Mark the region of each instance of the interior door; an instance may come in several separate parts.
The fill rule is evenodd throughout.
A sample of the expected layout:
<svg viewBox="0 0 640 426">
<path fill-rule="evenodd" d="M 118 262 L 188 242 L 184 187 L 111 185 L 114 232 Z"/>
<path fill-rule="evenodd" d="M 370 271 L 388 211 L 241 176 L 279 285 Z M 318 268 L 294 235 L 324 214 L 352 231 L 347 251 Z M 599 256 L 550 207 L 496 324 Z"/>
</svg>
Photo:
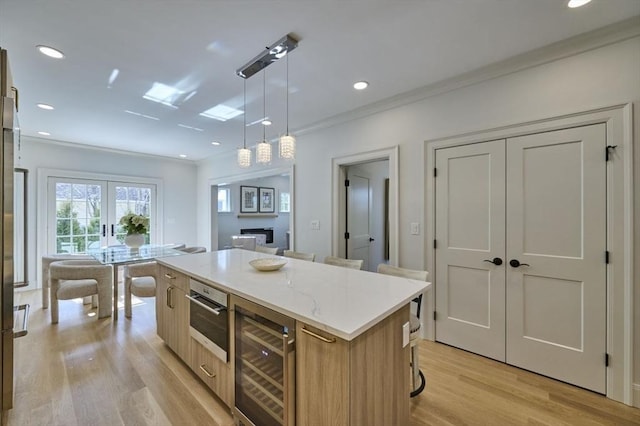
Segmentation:
<svg viewBox="0 0 640 426">
<path fill-rule="evenodd" d="M 505 283 L 504 265 L 505 241 L 505 186 L 505 149 L 504 140 L 482 143 L 436 150 L 436 254 L 436 340 L 502 361 L 505 360 Z"/>
<path fill-rule="evenodd" d="M 606 201 L 605 124 L 598 124 L 584 127 L 512 138 L 507 141 L 507 243 L 508 263 L 506 267 L 507 283 L 507 359 L 508 363 L 603 393 L 606 383 L 604 357 L 606 350 Z M 510 265 L 515 260 L 523 266 Z"/>
<path fill-rule="evenodd" d="M 604 123 L 446 149 L 436 151 L 436 321 L 436 339 L 440 341 L 526 369 L 602 393 L 606 390 L 606 370 L 604 359 L 606 348 L 606 164 L 605 160 L 606 132 Z"/>
<path fill-rule="evenodd" d="M 370 222 L 370 182 L 369 178 L 360 173 L 349 170 L 348 175 L 349 185 L 347 189 L 347 231 L 349 235 L 347 246 L 347 258 L 352 259 L 362 259 L 363 263 L 362 270 L 369 270 L 370 247 L 371 243 Z"/>
</svg>

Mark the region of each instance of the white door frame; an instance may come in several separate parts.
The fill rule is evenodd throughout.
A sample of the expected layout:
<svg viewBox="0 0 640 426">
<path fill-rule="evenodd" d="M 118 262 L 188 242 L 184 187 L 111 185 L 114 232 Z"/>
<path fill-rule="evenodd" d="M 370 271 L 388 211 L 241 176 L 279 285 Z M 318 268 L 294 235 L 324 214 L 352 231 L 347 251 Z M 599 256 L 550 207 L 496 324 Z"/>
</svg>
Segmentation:
<svg viewBox="0 0 640 426">
<path fill-rule="evenodd" d="M 607 352 L 609 356 L 607 374 L 606 397 L 633 406 L 633 320 L 634 308 L 633 297 L 634 269 L 633 238 L 633 173 L 632 104 L 628 103 L 562 116 L 544 119 L 461 135 L 425 141 L 426 170 L 433 170 L 435 162 L 435 150 L 440 148 L 481 142 L 598 123 L 606 123 L 607 145 L 618 145 L 611 153 L 611 159 L 607 166 L 607 247 L 611 255 L 611 261 L 607 269 Z M 427 242 L 432 242 L 435 234 L 435 180 L 432 173 L 426 173 L 425 193 L 427 230 L 426 235 Z M 433 339 L 435 334 L 435 324 L 433 320 L 434 298 L 430 297 L 425 306 L 428 338 Z M 434 252 L 433 243 L 428 243 L 426 254 L 426 262 L 431 278 L 435 276 Z M 438 282 L 433 282 L 435 292 Z"/>
<path fill-rule="evenodd" d="M 290 241 L 290 249 L 294 251 L 295 243 L 295 230 L 294 226 L 295 222 L 295 194 L 294 175 L 295 165 L 290 166 L 265 169 L 234 175 L 216 178 L 212 178 L 208 180 L 208 196 L 209 198 L 207 208 L 209 220 L 208 222 L 210 239 L 209 242 L 211 251 L 217 250 L 218 246 L 218 232 L 217 209 L 213 210 L 214 200 L 217 207 L 217 191 L 213 191 L 218 185 L 234 183 L 247 180 L 255 179 L 287 173 L 290 177 L 290 208 L 289 219 Z"/>
<path fill-rule="evenodd" d="M 337 256 L 340 251 L 340 243 L 344 240 L 345 219 L 343 214 L 345 206 L 345 200 L 341 195 L 341 185 L 344 185 L 345 175 L 343 166 L 355 165 L 372 161 L 389 160 L 389 263 L 395 266 L 399 265 L 399 227 L 398 223 L 399 217 L 398 211 L 399 201 L 398 145 L 393 147 L 339 157 L 332 159 L 332 254 Z"/>
</svg>

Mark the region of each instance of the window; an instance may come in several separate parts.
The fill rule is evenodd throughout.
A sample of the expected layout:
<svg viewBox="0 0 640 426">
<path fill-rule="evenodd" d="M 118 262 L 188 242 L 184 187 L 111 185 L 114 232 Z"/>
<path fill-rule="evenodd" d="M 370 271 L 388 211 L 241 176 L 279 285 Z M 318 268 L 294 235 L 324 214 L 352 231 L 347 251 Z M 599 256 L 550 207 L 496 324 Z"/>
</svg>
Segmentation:
<svg viewBox="0 0 640 426">
<path fill-rule="evenodd" d="M 218 188 L 218 212 L 231 212 L 231 211 L 230 188 Z"/>
<path fill-rule="evenodd" d="M 281 192 L 280 195 L 280 202 L 279 211 L 282 213 L 286 213 L 290 212 L 290 193 L 288 192 Z"/>
</svg>

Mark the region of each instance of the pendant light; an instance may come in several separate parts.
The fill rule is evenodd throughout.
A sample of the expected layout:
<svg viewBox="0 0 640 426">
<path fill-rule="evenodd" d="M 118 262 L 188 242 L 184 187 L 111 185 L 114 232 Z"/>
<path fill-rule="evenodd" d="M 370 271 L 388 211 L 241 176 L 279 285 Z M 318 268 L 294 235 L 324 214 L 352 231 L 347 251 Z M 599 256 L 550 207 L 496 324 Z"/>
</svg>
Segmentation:
<svg viewBox="0 0 640 426">
<path fill-rule="evenodd" d="M 266 74 L 264 69 L 263 72 L 263 136 L 262 141 L 257 144 L 256 149 L 256 163 L 266 165 L 270 164 L 272 155 L 272 151 L 270 143 L 266 141 L 266 122 L 267 118 L 266 113 Z"/>
<path fill-rule="evenodd" d="M 251 150 L 246 148 L 246 79 L 243 79 L 244 83 L 244 96 L 243 103 L 244 101 L 243 110 L 243 148 L 238 149 L 237 158 L 238 166 L 242 168 L 247 168 L 251 166 Z"/>
<path fill-rule="evenodd" d="M 286 134 L 280 137 L 279 144 L 279 157 L 283 159 L 291 160 L 295 160 L 296 141 L 295 137 L 289 134 L 289 58 L 289 53 L 286 56 Z"/>
</svg>

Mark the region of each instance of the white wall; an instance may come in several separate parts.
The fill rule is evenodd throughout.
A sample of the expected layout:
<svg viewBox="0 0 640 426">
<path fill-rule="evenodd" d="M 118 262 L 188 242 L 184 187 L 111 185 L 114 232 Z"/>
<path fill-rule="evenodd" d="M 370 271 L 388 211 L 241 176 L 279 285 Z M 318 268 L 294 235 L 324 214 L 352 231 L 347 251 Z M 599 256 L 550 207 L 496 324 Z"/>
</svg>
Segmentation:
<svg viewBox="0 0 640 426">
<path fill-rule="evenodd" d="M 636 129 L 640 128 L 637 109 L 640 101 L 640 36 L 630 39 L 447 92 L 345 123 L 299 135 L 295 174 L 295 236 L 296 250 L 314 252 L 320 259 L 331 253 L 331 158 L 399 145 L 399 182 L 400 266 L 418 269 L 425 268 L 425 235 L 414 236 L 409 233 L 411 222 L 419 222 L 425 230 L 425 152 L 425 141 L 470 132 L 510 125 L 630 102 L 634 103 Z M 636 282 L 635 295 L 636 318 L 635 343 L 635 384 L 640 382 L 640 315 L 640 131 L 634 133 L 635 218 Z M 221 159 L 209 159 L 198 164 L 198 198 L 206 195 L 208 179 L 240 173 L 232 157 Z M 209 219 L 200 204 L 198 214 L 199 233 L 204 235 Z M 307 224 L 314 219 L 321 222 L 321 231 L 310 231 Z"/>
<path fill-rule="evenodd" d="M 47 231 L 38 227 L 36 211 L 47 207 L 38 204 L 39 193 L 47 188 L 37 188 L 37 170 L 41 168 L 124 176 L 132 176 L 161 179 L 163 189 L 163 204 L 157 208 L 163 209 L 163 217 L 161 242 L 183 242 L 188 245 L 196 245 L 196 163 L 177 160 L 83 148 L 79 145 L 59 144 L 40 139 L 22 136 L 21 141 L 21 150 L 16 155 L 16 166 L 29 169 L 29 204 L 30 210 L 28 214 L 29 232 L 29 280 L 36 282 L 37 270 L 40 266 L 39 257 L 36 251 L 37 236 Z"/>
</svg>

